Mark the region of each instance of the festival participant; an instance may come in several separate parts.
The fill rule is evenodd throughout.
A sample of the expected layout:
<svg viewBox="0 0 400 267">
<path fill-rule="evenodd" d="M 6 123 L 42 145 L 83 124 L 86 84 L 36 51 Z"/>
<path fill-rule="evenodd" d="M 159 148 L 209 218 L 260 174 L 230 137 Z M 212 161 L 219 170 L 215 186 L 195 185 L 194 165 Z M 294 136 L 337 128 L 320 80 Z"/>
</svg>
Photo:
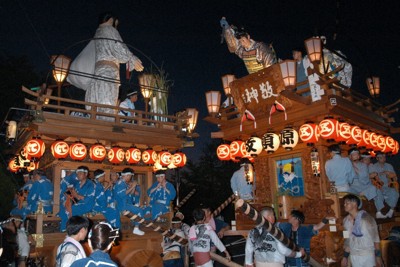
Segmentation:
<svg viewBox="0 0 400 267">
<path fill-rule="evenodd" d="M 108 200 L 112 194 L 111 189 L 111 183 L 105 180 L 105 172 L 99 169 L 94 172 L 95 184 L 95 203 L 93 209 L 93 211 L 104 215 L 108 223 L 110 223 L 113 227 L 120 228 L 120 215 L 116 208 L 108 206 Z"/>
<path fill-rule="evenodd" d="M 383 196 L 384 201 L 389 205 L 390 209 L 386 215 L 387 219 L 392 217 L 399 198 L 399 192 L 395 188 L 389 187 L 389 179 L 393 179 L 397 182 L 397 176 L 394 170 L 392 165 L 386 162 L 386 157 L 384 153 L 378 152 L 376 157 L 377 161 L 374 165 L 370 165 L 369 172 L 371 179 L 378 177 L 383 183 L 382 187 L 378 189 L 378 195 Z"/>
<path fill-rule="evenodd" d="M 142 209 L 132 204 L 131 199 L 129 195 L 132 192 L 134 192 L 137 185 L 137 181 L 131 181 L 134 175 L 133 169 L 129 168 L 125 168 L 121 173 L 121 179 L 119 179 L 114 188 L 114 194 L 115 192 L 114 198 L 116 202 L 116 206 L 117 210 L 121 213 L 127 210 L 139 216 L 143 217 L 143 213 Z M 133 229 L 133 234 L 140 235 L 144 235 L 145 233 L 139 229 L 139 224 L 135 221 L 134 231 Z"/>
<path fill-rule="evenodd" d="M 18 190 L 12 203 L 16 206 L 11 210 L 10 215 L 13 216 L 19 216 L 23 219 L 25 219 L 26 215 L 27 200 L 26 202 L 26 200 L 29 192 L 33 184 L 33 182 L 30 178 L 30 176 L 29 172 L 25 172 L 24 174 L 23 172 L 24 185 Z"/>
<path fill-rule="evenodd" d="M 354 267 L 371 267 L 375 266 L 379 267 L 384 265 L 381 256 L 379 232 L 378 231 L 377 225 L 373 217 L 363 210 L 359 210 L 361 203 L 360 199 L 357 196 L 349 194 L 343 198 L 345 211 L 349 214 L 343 219 L 343 225 L 349 234 L 349 238 L 345 239 L 344 256 L 341 263 L 341 266 L 348 266 L 348 259 L 350 256 L 351 265 Z"/>
<path fill-rule="evenodd" d="M 123 101 L 120 103 L 119 107 L 126 109 L 130 109 L 129 110 L 120 110 L 118 114 L 122 116 L 132 117 L 134 116 L 134 112 L 128 111 L 131 110 L 135 110 L 135 106 L 134 104 L 138 99 L 138 92 L 136 91 L 134 91 L 127 94 L 127 98 Z M 127 123 L 131 123 L 134 121 L 130 119 L 123 119 L 122 122 Z"/>
<path fill-rule="evenodd" d="M 189 234 L 190 226 L 186 223 L 183 221 L 185 217 L 183 213 L 179 211 L 175 213 L 175 217 L 179 218 L 181 222 L 181 229 L 185 235 L 186 240 L 187 239 Z"/>
<path fill-rule="evenodd" d="M 211 248 L 210 243 L 214 243 L 218 250 L 225 253 L 226 258 L 229 260 L 231 259 L 230 255 L 223 244 L 220 240 L 215 232 L 205 221 L 205 212 L 201 209 L 195 209 L 193 212 L 193 218 L 196 224 L 190 228 L 189 239 L 189 244 L 191 253 L 192 252 L 196 266 L 207 267 L 212 267 L 213 265 L 210 252 Z"/>
<path fill-rule="evenodd" d="M 309 225 L 305 226 L 301 224 L 306 220 L 304 215 L 301 211 L 293 210 L 289 216 L 288 222 L 283 223 L 279 222 L 275 225 L 282 230 L 286 237 L 290 238 L 294 243 L 305 250 L 305 253 L 310 254 L 311 242 L 311 238 L 315 235 L 317 235 L 319 230 L 327 224 L 329 219 L 335 219 L 333 218 L 325 218 L 319 223 L 315 225 Z M 293 258 L 287 257 L 286 260 L 285 266 L 290 267 L 298 267 L 311 266 L 301 258 Z"/>
<path fill-rule="evenodd" d="M 296 62 L 296 68 L 297 66 L 296 75 L 296 82 L 298 83 L 302 82 L 307 81 L 307 83 L 303 85 L 296 87 L 296 90 L 300 90 L 309 87 L 308 80 L 307 66 L 311 64 L 307 56 L 303 57 L 303 49 L 299 48 L 295 48 L 292 50 L 292 54 L 293 58 Z M 310 95 L 310 91 L 309 91 L 302 93 L 302 96 L 308 96 Z"/>
<path fill-rule="evenodd" d="M 240 169 L 234 172 L 234 173 L 231 178 L 230 182 L 231 184 L 231 188 L 235 195 L 242 199 L 250 201 L 253 200 L 253 190 L 255 190 L 255 182 L 252 183 L 252 184 L 247 181 L 246 182 L 246 177 L 245 173 L 246 165 L 250 165 L 252 163 L 246 158 L 242 158 L 240 164 Z M 254 181 L 255 179 L 255 173 L 254 175 Z"/>
<path fill-rule="evenodd" d="M 162 255 L 163 261 L 163 267 L 184 267 L 183 261 L 183 257 L 184 253 L 183 254 L 182 244 L 169 238 L 164 236 L 163 240 L 161 244 L 163 251 Z M 180 237 L 186 238 L 184 233 L 181 228 L 182 222 L 179 217 L 173 217 L 171 222 L 172 228 L 170 231 L 171 234 L 174 234 Z"/>
<path fill-rule="evenodd" d="M 70 267 L 79 267 L 83 266 L 88 267 L 115 267 L 119 266 L 110 258 L 109 252 L 116 238 L 119 237 L 119 233 L 118 229 L 113 229 L 112 226 L 104 222 L 100 222 L 91 229 L 88 236 L 88 243 L 92 253 L 86 258 L 81 259 L 74 262 Z"/>
<path fill-rule="evenodd" d="M 105 13 L 99 16 L 99 26 L 94 36 L 95 42 L 95 68 L 94 73 L 95 77 L 100 77 L 100 79 L 93 79 L 86 90 L 85 101 L 88 102 L 117 106 L 119 87 L 119 64 L 126 63 L 128 71 L 129 70 L 143 71 L 143 65 L 139 58 L 132 54 L 122 39 L 117 29 L 113 26 L 115 17 L 110 13 Z M 99 107 L 96 111 L 101 112 L 114 114 L 116 110 L 108 108 L 103 108 Z M 102 119 L 107 120 L 112 120 L 112 118 L 103 116 L 98 116 Z M 107 81 L 104 80 L 105 77 Z"/>
<path fill-rule="evenodd" d="M 88 178 L 88 174 L 89 170 L 86 166 L 79 166 L 76 172 L 64 178 L 66 184 L 68 184 L 66 191 L 62 192 L 65 196 L 65 200 L 62 204 L 61 202 L 59 216 L 61 220 L 60 227 L 60 231 L 65 231 L 66 227 L 66 223 L 69 217 L 77 215 L 83 215 L 92 211 L 94 205 L 95 195 L 95 190 L 94 183 Z"/>
<path fill-rule="evenodd" d="M 360 151 L 356 148 L 351 148 L 348 153 L 354 169 L 355 173 L 354 179 L 352 184 L 350 184 L 350 192 L 356 194 L 360 194 L 358 195 L 364 196 L 369 200 L 373 199 L 375 204 L 376 210 L 377 210 L 376 217 L 378 219 L 383 218 L 387 218 L 381 212 L 384 206 L 383 199 L 380 195 L 377 194 L 377 187 L 373 186 L 370 180 L 368 166 L 364 163 L 360 161 Z"/>
<path fill-rule="evenodd" d="M 355 174 L 352 163 L 348 157 L 344 158 L 340 156 L 341 151 L 339 145 L 335 144 L 329 146 L 328 149 L 331 159 L 327 160 L 325 164 L 325 168 L 326 174 L 330 182 L 334 182 L 337 192 L 348 192 L 350 189 L 350 185 L 353 181 Z"/>
<path fill-rule="evenodd" d="M 35 212 L 38 210 L 39 204 L 43 207 L 43 212 L 47 213 L 51 213 L 53 207 L 52 203 L 53 199 L 53 185 L 51 181 L 46 177 L 43 170 L 37 169 L 33 171 L 32 176 L 34 182 L 32 185 L 31 189 L 28 194 L 27 201 L 27 214 Z"/>
<path fill-rule="evenodd" d="M 225 40 L 226 40 L 229 48 L 230 52 L 234 52 L 237 56 L 243 60 L 249 74 L 254 73 L 273 64 L 277 62 L 276 56 L 271 46 L 269 47 L 265 44 L 261 42 L 255 41 L 251 39 L 249 34 L 242 28 L 238 29 L 238 28 L 232 25 L 230 26 L 224 16 L 220 22 L 222 28 L 223 28 Z"/>
<path fill-rule="evenodd" d="M 86 257 L 86 254 L 80 242 L 84 240 L 88 232 L 89 226 L 89 221 L 87 218 L 79 216 L 73 216 L 69 218 L 66 224 L 67 236 L 62 244 L 58 247 L 56 257 L 56 267 L 68 267 L 77 260 L 81 259 Z"/>
<path fill-rule="evenodd" d="M 147 191 L 147 193 L 150 198 L 151 212 L 153 221 L 159 217 L 159 216 L 169 212 L 169 207 L 170 203 L 176 196 L 176 191 L 173 185 L 166 180 L 166 175 L 164 170 L 158 170 L 155 175 L 157 180 Z"/>
<path fill-rule="evenodd" d="M 285 257 L 300 258 L 306 254 L 303 248 L 298 252 L 292 250 L 286 247 L 279 241 L 267 232 L 263 226 L 254 228 L 250 231 L 246 241 L 245 254 L 245 267 L 254 267 L 252 266 L 260 267 L 269 266 L 274 267 L 283 266 L 285 262 Z M 274 224 L 276 219 L 275 218 L 274 209 L 270 207 L 266 207 L 260 211 L 261 216 L 263 216 L 266 220 L 272 224 Z"/>
</svg>

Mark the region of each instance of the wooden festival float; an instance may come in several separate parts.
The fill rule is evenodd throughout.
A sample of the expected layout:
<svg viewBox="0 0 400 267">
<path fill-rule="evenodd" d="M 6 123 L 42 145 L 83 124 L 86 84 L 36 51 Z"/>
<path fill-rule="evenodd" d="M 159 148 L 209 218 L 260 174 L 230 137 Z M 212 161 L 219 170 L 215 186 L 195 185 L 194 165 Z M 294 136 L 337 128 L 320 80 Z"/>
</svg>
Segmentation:
<svg viewBox="0 0 400 267">
<path fill-rule="evenodd" d="M 59 231 L 59 218 L 55 216 L 59 210 L 60 200 L 60 180 L 70 171 L 74 171 L 79 165 L 86 165 L 90 170 L 89 177 L 93 177 L 93 171 L 97 169 L 105 170 L 107 182 L 111 172 L 120 172 L 127 167 L 134 169 L 135 176 L 141 189 L 141 203 L 149 202 L 146 192 L 155 180 L 153 176 L 154 166 L 173 167 L 182 167 L 186 161 L 186 157 L 179 149 L 194 145 L 192 138 L 197 136 L 188 126 L 194 126 L 191 118 L 196 119 L 189 109 L 176 115 L 168 115 L 136 110 L 134 117 L 129 117 L 117 115 L 121 108 L 113 106 L 108 106 L 85 102 L 53 96 L 44 88 L 36 92 L 22 86 L 22 91 L 26 94 L 25 103 L 29 107 L 28 112 L 17 124 L 16 142 L 9 152 L 17 156 L 10 161 L 9 167 L 11 171 L 16 171 L 22 167 L 32 170 L 38 168 L 45 170 L 47 177 L 51 179 L 54 185 L 53 212 L 45 215 L 39 208 L 33 215 L 27 215 L 29 233 L 33 241 L 33 252 L 39 257 L 45 257 L 46 266 L 54 266 L 56 249 L 66 236 Z M 169 222 L 158 225 L 142 225 L 142 229 L 147 233 L 143 236 L 132 235 L 133 227 L 129 218 L 121 215 L 121 245 L 112 248 L 111 256 L 122 266 L 162 266 L 161 251 L 162 233 L 170 227 Z M 105 220 L 102 214 L 85 214 L 93 221 Z M 114 109 L 115 114 L 97 112 L 97 107 L 104 107 Z M 133 123 L 123 123 L 126 119 L 133 120 Z M 97 119 L 99 115 L 109 120 Z M 172 212 L 164 216 L 170 219 Z M 90 111 L 84 108 L 90 106 Z"/>
<path fill-rule="evenodd" d="M 238 161 L 242 156 L 253 160 L 256 177 L 255 198 L 251 205 L 256 209 L 266 205 L 273 205 L 280 220 L 286 220 L 292 209 L 298 209 L 304 212 L 307 224 L 319 223 L 325 216 L 333 216 L 339 219 L 324 227 L 312 240 L 311 257 L 326 266 L 330 262 L 340 263 L 343 251 L 343 236 L 342 219 L 345 215 L 342 198 L 345 194 L 335 192 L 326 175 L 324 167 L 328 158 L 327 147 L 338 142 L 343 150 L 342 156 L 346 156 L 350 147 L 357 146 L 364 152 L 374 153 L 380 150 L 392 156 L 398 153 L 399 145 L 390 135 L 399 132 L 390 125 L 395 120 L 390 116 L 397 110 L 384 107 L 367 97 L 342 84 L 341 78 L 346 62 L 328 70 L 321 66 L 332 66 L 323 53 L 327 52 L 319 45 L 320 51 L 311 51 L 307 49 L 311 63 L 308 69 L 308 77 L 303 81 L 296 81 L 296 61 L 286 60 L 236 80 L 233 75 L 227 75 L 222 77 L 229 104 L 220 108 L 220 92 L 216 91 L 207 92 L 209 116 L 204 120 L 219 126 L 219 131 L 211 133 L 211 138 L 219 138 L 225 141 L 217 149 L 217 154 L 220 160 L 231 160 Z M 256 224 L 240 211 L 236 211 L 236 233 L 244 234 Z M 377 219 L 382 240 L 387 237 L 392 226 L 400 224 L 399 216 L 391 219 Z M 373 201 L 363 200 L 363 208 L 375 216 L 376 211 Z M 366 82 L 370 90 L 376 90 L 376 76 Z M 319 38 L 312 38 L 306 41 L 322 44 Z"/>
</svg>

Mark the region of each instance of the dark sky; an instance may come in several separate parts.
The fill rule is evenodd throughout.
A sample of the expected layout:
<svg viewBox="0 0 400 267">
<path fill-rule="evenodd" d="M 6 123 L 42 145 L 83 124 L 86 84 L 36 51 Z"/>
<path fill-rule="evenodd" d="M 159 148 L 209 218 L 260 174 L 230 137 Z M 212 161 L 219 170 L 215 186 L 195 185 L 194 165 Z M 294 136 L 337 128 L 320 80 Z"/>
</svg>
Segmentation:
<svg viewBox="0 0 400 267">
<path fill-rule="evenodd" d="M 328 39 L 327 48 L 342 51 L 353 65 L 353 89 L 368 95 L 364 80 L 369 74 L 381 77 L 381 103 L 386 104 L 392 103 L 400 97 L 400 82 L 396 78 L 400 77 L 399 43 L 400 25 L 398 17 L 400 13 L 399 1 L 311 0 L 292 0 L 228 1 L 224 0 L 204 1 L 174 1 L 130 0 L 124 1 L 52 0 L 8 1 L 2 0 L 0 4 L 0 13 L 2 20 L 0 24 L 0 55 L 27 55 L 38 70 L 48 72 L 49 55 L 63 53 L 74 58 L 86 44 L 79 42 L 93 37 L 97 24 L 98 15 L 105 11 L 113 11 L 120 19 L 119 31 L 124 41 L 142 52 L 133 51 L 144 63 L 146 70 L 151 67 L 150 61 L 146 59 L 145 55 L 166 71 L 174 82 L 168 105 L 170 113 L 189 107 L 195 107 L 200 110 L 199 121 L 197 130 L 202 137 L 197 142 L 199 150 L 215 127 L 201 120 L 207 115 L 204 93 L 209 90 L 222 90 L 220 77 L 230 72 L 240 78 L 246 73 L 242 62 L 234 55 L 229 53 L 225 44 L 221 45 L 219 20 L 224 15 L 231 24 L 244 26 L 256 41 L 273 42 L 278 57 L 285 59 L 291 57 L 291 48 L 302 47 L 304 40 L 314 35 L 325 35 Z M 333 40 L 334 32 L 338 37 Z"/>
</svg>

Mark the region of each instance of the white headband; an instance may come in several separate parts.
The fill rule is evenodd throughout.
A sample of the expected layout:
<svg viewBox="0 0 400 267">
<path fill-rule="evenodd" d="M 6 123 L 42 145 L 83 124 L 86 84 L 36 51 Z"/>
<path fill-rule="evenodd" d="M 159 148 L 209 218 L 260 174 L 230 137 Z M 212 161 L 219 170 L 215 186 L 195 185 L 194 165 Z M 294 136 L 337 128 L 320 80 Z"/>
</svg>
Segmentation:
<svg viewBox="0 0 400 267">
<path fill-rule="evenodd" d="M 101 173 L 95 176 L 95 179 L 97 179 L 105 175 L 104 171 L 103 173 Z"/>
<path fill-rule="evenodd" d="M 130 172 L 122 172 L 121 175 L 134 175 L 134 173 Z"/>
<path fill-rule="evenodd" d="M 87 173 L 89 172 L 85 169 L 77 169 L 76 172 L 83 172 Z"/>
</svg>

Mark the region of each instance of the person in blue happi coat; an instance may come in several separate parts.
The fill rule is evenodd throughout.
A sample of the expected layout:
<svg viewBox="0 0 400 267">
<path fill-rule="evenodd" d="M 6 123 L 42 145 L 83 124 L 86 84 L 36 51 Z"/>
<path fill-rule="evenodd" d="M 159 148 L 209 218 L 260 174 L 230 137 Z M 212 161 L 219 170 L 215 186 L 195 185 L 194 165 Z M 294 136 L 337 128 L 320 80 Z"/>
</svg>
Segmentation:
<svg viewBox="0 0 400 267">
<path fill-rule="evenodd" d="M 26 199 L 28 194 L 31 189 L 33 182 L 30 178 L 30 173 L 26 171 L 26 172 L 23 173 L 24 185 L 19 189 L 14 198 L 13 203 L 15 207 L 11 210 L 10 215 L 13 216 L 19 216 L 23 219 L 25 219 L 26 215 L 27 202 Z"/>
<path fill-rule="evenodd" d="M 58 215 L 61 219 L 60 230 L 65 231 L 66 227 L 66 223 L 69 217 L 77 215 L 83 215 L 92 211 L 94 205 L 95 193 L 94 183 L 88 178 L 89 169 L 85 166 L 79 166 L 76 172 L 64 178 L 64 179 L 67 184 L 67 188 L 65 192 L 61 192 L 64 196 L 65 201 L 60 203 L 60 211 Z"/>
<path fill-rule="evenodd" d="M 129 211 L 143 218 L 143 212 L 141 208 L 136 206 L 132 204 L 130 194 L 135 191 L 137 185 L 137 181 L 132 179 L 134 175 L 133 169 L 129 168 L 125 168 L 121 173 L 121 179 L 119 179 L 115 185 L 113 190 L 116 203 L 117 210 L 121 213 L 125 211 Z M 144 235 L 144 232 L 139 229 L 138 223 L 135 223 L 133 234 Z"/>
<path fill-rule="evenodd" d="M 94 171 L 95 185 L 95 203 L 92 211 L 103 214 L 106 219 L 113 227 L 120 228 L 120 215 L 116 208 L 108 205 L 108 203 L 112 193 L 111 190 L 111 184 L 105 178 L 105 172 L 99 169 Z"/>
<path fill-rule="evenodd" d="M 176 196 L 176 191 L 173 185 L 166 180 L 166 175 L 164 170 L 158 170 L 156 173 L 156 177 L 157 181 L 147 190 L 147 193 L 150 198 L 151 212 L 153 221 L 159 217 L 159 216 L 168 212 L 169 212 L 169 207 L 170 203 Z"/>
<path fill-rule="evenodd" d="M 32 213 L 37 211 L 40 203 L 43 208 L 44 213 L 51 213 L 53 206 L 53 194 L 54 190 L 52 182 L 46 177 L 44 171 L 38 169 L 33 171 L 32 176 L 34 182 L 32 185 L 31 189 L 28 194 L 27 201 L 27 214 Z"/>
</svg>

